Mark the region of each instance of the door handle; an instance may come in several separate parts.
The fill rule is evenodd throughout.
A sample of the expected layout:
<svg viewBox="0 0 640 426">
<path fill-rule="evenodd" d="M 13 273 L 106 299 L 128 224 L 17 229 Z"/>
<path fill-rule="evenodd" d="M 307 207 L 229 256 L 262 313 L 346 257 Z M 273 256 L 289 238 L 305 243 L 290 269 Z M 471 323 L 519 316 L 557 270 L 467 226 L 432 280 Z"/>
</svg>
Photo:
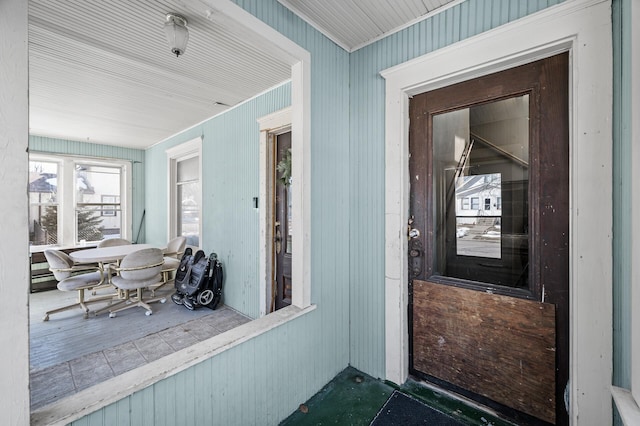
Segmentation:
<svg viewBox="0 0 640 426">
<path fill-rule="evenodd" d="M 407 226 L 407 236 L 408 240 L 414 239 L 420 237 L 420 232 L 417 228 L 412 228 L 412 226 L 414 222 L 414 217 L 413 215 L 409 218 Z"/>
<path fill-rule="evenodd" d="M 276 254 L 280 254 L 282 247 L 282 237 L 280 229 L 280 223 L 276 222 L 275 226 L 276 230 L 274 238 L 275 248 Z"/>
</svg>

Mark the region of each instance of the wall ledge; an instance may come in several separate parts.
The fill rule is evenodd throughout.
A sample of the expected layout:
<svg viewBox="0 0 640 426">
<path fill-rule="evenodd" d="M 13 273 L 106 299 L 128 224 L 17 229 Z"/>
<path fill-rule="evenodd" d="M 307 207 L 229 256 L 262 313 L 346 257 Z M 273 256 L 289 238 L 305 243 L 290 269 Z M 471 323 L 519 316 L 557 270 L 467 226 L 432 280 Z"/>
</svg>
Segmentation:
<svg viewBox="0 0 640 426">
<path fill-rule="evenodd" d="M 615 405 L 618 410 L 625 426 L 633 426 L 640 425 L 640 407 L 630 391 L 625 389 L 613 386 L 612 389 L 612 394 Z"/>
<path fill-rule="evenodd" d="M 129 396 L 166 378 L 172 376 L 193 366 L 285 324 L 316 309 L 316 304 L 301 308 L 291 305 L 203 341 L 138 368 L 122 374 L 36 410 L 31 413 L 31 426 L 50 425 L 66 425 L 109 405 Z"/>
</svg>

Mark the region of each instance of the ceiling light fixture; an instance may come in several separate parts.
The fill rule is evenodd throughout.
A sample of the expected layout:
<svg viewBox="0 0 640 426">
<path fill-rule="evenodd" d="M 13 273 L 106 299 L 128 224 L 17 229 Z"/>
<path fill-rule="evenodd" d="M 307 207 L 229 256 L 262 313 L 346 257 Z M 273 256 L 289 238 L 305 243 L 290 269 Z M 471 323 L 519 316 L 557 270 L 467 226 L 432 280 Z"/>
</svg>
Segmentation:
<svg viewBox="0 0 640 426">
<path fill-rule="evenodd" d="M 182 16 L 172 13 L 168 13 L 166 16 L 166 21 L 164 25 L 164 30 L 172 53 L 177 57 L 184 54 L 189 37 L 187 26 L 187 20 Z"/>
</svg>

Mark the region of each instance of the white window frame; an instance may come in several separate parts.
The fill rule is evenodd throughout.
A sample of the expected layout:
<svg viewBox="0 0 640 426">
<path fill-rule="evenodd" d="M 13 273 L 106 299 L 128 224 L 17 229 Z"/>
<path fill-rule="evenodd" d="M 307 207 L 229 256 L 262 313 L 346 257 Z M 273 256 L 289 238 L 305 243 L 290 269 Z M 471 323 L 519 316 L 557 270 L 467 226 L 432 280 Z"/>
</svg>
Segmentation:
<svg viewBox="0 0 640 426">
<path fill-rule="evenodd" d="M 202 232 L 203 228 L 202 201 L 203 182 L 202 181 L 202 147 L 203 137 L 199 136 L 166 150 L 167 159 L 168 193 L 168 205 L 167 209 L 168 215 L 167 222 L 168 226 L 167 233 L 167 241 L 177 237 L 177 224 L 178 220 L 177 215 L 177 162 L 198 156 L 199 169 L 198 178 L 200 185 L 200 189 L 199 222 L 199 243 L 201 246 L 203 236 Z"/>
<path fill-rule="evenodd" d="M 612 357 L 612 281 L 611 216 L 612 136 L 611 126 L 612 82 L 612 31 L 610 2 L 599 0 L 575 0 L 568 1 L 381 72 L 386 81 L 385 140 L 385 346 L 386 379 L 402 384 L 408 377 L 408 322 L 407 318 L 408 286 L 406 225 L 408 212 L 409 177 L 408 170 L 408 105 L 410 96 L 527 63 L 563 52 L 570 52 L 570 244 L 570 361 L 569 408 L 571 424 L 577 424 L 580 417 L 594 424 L 609 424 L 612 418 L 611 389 Z"/>
<path fill-rule="evenodd" d="M 80 245 L 77 241 L 77 227 L 75 223 L 76 207 L 75 174 L 75 166 L 79 164 L 118 168 L 121 168 L 120 194 L 121 206 L 121 237 L 125 239 L 131 239 L 132 208 L 132 169 L 131 162 L 123 160 L 42 153 L 29 153 L 29 161 L 54 162 L 58 164 L 58 186 L 57 190 L 58 204 L 58 245 L 43 245 L 31 246 L 32 252 L 46 249 L 53 246 L 61 248 L 76 247 Z"/>
</svg>

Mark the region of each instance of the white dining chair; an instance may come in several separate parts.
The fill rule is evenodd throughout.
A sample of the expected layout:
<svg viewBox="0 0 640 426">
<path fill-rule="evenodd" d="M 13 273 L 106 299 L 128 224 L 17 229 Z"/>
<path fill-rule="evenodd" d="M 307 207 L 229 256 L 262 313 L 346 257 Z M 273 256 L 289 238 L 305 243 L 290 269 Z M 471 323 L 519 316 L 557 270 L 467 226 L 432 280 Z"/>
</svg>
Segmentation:
<svg viewBox="0 0 640 426">
<path fill-rule="evenodd" d="M 127 298 L 109 308 L 109 318 L 115 318 L 117 312 L 134 307 L 142 307 L 146 310 L 145 314 L 150 316 L 153 312 L 150 303 L 159 301 L 163 304 L 167 300 L 163 297 L 143 299 L 144 290 L 162 282 L 162 277 L 161 273 L 164 262 L 162 249 L 156 248 L 147 248 L 129 254 L 122 259 L 119 266 L 112 266 L 111 270 L 115 270 L 118 273 L 112 277 L 112 284 L 117 288 L 127 294 Z"/>
<path fill-rule="evenodd" d="M 88 317 L 89 308 L 87 305 L 92 303 L 104 301 L 112 298 L 112 295 L 98 297 L 90 299 L 85 299 L 85 290 L 91 290 L 101 285 L 104 281 L 104 275 L 102 271 L 99 267 L 88 265 L 74 265 L 74 263 L 67 254 L 61 251 L 53 249 L 48 249 L 44 251 L 50 270 L 58 281 L 57 288 L 61 291 L 76 291 L 78 296 L 77 302 L 73 304 L 51 310 L 46 312 L 43 321 L 48 321 L 51 314 L 60 312 L 75 308 L 79 308 L 83 310 L 84 314 L 84 319 Z"/>
</svg>

